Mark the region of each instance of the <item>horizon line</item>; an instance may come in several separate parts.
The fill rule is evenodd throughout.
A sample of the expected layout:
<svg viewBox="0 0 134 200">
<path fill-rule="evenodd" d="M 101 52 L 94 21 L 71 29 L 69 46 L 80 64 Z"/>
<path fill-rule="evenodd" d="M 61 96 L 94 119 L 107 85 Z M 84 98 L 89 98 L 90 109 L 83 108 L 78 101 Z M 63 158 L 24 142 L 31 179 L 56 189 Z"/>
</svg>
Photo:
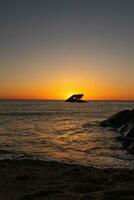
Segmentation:
<svg viewBox="0 0 134 200">
<path fill-rule="evenodd" d="M 65 99 L 39 99 L 33 98 L 29 99 L 25 98 L 0 98 L 0 102 L 1 100 L 5 100 L 9 101 L 7 100 L 14 101 L 18 101 L 16 100 L 21 101 L 65 101 Z M 84 99 L 87 101 L 134 101 L 134 99 Z"/>
</svg>

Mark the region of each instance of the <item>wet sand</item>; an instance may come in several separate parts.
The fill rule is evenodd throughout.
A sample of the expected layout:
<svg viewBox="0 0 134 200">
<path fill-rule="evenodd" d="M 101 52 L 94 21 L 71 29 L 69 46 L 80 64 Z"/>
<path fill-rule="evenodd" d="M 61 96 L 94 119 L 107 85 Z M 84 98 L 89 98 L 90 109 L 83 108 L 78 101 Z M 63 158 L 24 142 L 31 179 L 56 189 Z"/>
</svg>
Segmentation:
<svg viewBox="0 0 134 200">
<path fill-rule="evenodd" d="M 73 165 L 51 161 L 24 160 L 4 160 L 0 162 L 0 200 L 33 200 L 37 199 L 54 200 L 118 200 L 134 200 L 134 170 L 120 169 L 98 169 L 96 168 L 77 165 Z"/>
</svg>

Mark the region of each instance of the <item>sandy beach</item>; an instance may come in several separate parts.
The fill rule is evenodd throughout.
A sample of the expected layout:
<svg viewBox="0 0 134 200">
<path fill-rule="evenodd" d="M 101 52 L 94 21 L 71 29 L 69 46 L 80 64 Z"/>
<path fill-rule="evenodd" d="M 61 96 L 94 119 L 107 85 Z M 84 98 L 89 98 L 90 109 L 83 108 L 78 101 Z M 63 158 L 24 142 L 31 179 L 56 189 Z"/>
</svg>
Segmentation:
<svg viewBox="0 0 134 200">
<path fill-rule="evenodd" d="M 51 161 L 28 160 L 6 160 L 0 161 L 0 200 L 32 200 L 36 199 L 55 200 L 106 200 L 117 200 L 115 199 L 124 200 L 134 200 L 134 189 L 133 191 L 134 183 L 134 170 L 120 169 L 99 169 L 91 167 L 77 165 L 73 165 Z"/>
</svg>

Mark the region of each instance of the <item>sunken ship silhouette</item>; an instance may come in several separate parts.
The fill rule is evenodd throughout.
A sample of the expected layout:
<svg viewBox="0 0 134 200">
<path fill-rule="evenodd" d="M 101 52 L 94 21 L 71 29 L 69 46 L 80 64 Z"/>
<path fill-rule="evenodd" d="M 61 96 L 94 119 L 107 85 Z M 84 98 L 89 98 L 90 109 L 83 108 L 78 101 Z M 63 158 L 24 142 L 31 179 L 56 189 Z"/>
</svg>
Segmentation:
<svg viewBox="0 0 134 200">
<path fill-rule="evenodd" d="M 64 101 L 67 102 L 72 102 L 81 103 L 85 103 L 87 101 L 80 99 L 85 95 L 81 94 L 75 94 L 73 95 Z"/>
</svg>

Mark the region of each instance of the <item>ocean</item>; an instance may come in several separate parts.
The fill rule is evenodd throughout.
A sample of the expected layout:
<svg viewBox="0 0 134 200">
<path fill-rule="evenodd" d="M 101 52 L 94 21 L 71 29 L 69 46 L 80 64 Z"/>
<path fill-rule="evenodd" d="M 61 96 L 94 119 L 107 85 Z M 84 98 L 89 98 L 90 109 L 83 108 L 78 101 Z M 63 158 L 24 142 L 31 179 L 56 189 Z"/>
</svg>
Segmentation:
<svg viewBox="0 0 134 200">
<path fill-rule="evenodd" d="M 119 139 L 120 134 L 109 128 L 103 128 L 99 126 L 100 122 L 115 113 L 124 109 L 130 109 L 134 108 L 134 101 L 88 101 L 88 103 L 69 103 L 62 101 L 35 101 L 9 100 L 0 100 L 0 159 L 28 159 L 55 160 L 61 162 L 73 163 L 83 165 L 85 165 L 102 168 L 107 168 L 111 167 L 118 168 L 134 168 L 134 156 L 129 154 L 126 150 L 123 149 L 121 142 Z"/>
</svg>

